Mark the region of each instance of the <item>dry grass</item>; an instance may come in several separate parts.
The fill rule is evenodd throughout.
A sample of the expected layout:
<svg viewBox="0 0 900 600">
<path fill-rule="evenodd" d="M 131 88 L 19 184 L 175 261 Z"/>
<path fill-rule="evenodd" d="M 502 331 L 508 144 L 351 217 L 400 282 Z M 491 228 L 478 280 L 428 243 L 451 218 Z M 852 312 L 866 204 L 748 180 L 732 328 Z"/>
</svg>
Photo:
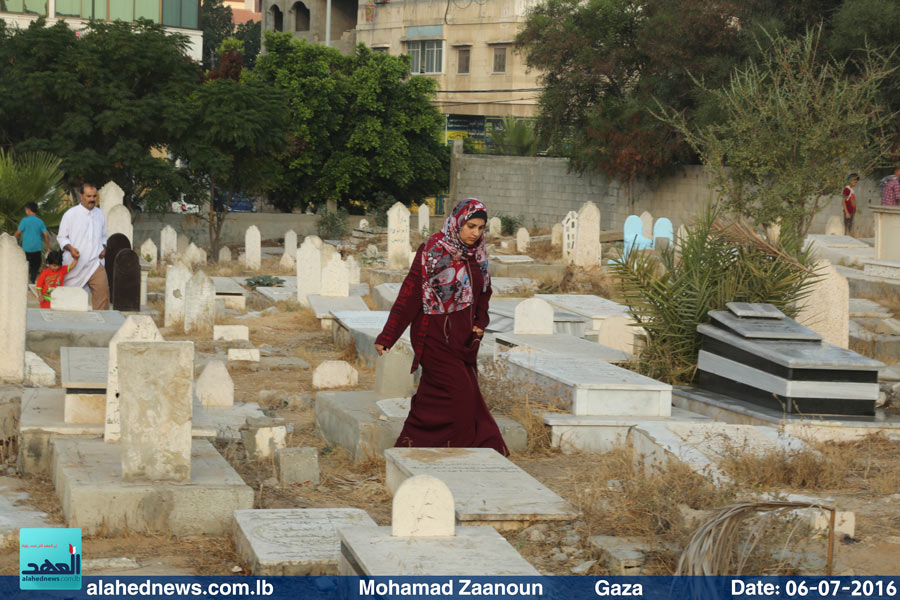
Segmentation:
<svg viewBox="0 0 900 600">
<path fill-rule="evenodd" d="M 568 265 L 562 277 L 544 277 L 537 280 L 537 293 L 554 294 L 560 293 L 587 294 L 592 294 L 611 299 L 617 300 L 618 286 L 615 279 L 601 267 L 596 267 L 589 270 Z"/>
<path fill-rule="evenodd" d="M 550 241 L 540 241 L 538 242 L 533 242 L 529 244 L 527 254 L 534 259 L 549 262 L 559 262 L 562 258 L 562 247 L 553 247 Z"/>
</svg>

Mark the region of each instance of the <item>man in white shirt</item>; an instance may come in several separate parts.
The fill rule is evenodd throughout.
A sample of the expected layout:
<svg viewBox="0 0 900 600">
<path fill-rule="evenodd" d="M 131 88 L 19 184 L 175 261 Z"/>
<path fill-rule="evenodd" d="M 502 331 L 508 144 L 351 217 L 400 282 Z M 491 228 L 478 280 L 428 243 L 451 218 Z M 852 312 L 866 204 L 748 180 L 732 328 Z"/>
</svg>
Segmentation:
<svg viewBox="0 0 900 600">
<path fill-rule="evenodd" d="M 64 282 L 64 286 L 82 287 L 90 291 L 93 310 L 109 310 L 109 286 L 104 264 L 107 238 L 105 217 L 98 205 L 99 194 L 95 185 L 85 182 L 81 187 L 81 203 L 68 209 L 62 217 L 57 238 L 60 248 L 64 250 L 63 261 L 65 265 L 71 264 L 74 258 L 79 259 L 75 269 L 68 273 Z"/>
</svg>

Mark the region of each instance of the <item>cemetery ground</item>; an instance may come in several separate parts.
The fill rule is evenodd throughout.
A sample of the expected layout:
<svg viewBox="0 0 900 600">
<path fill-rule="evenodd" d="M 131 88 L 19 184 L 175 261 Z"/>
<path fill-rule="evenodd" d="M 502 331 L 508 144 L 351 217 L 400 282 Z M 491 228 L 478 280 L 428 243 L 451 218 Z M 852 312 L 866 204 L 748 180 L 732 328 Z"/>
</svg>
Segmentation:
<svg viewBox="0 0 900 600">
<path fill-rule="evenodd" d="M 835 546 L 835 574 L 892 574 L 900 563 L 900 445 L 879 435 L 844 443 L 812 443 L 810 451 L 772 451 L 762 457 L 743 452 L 741 447 L 727 447 L 722 465 L 730 481 L 716 485 L 681 462 L 671 462 L 663 472 L 645 469 L 625 446 L 604 454 L 564 453 L 550 446 L 550 437 L 540 415 L 557 408 L 535 399 L 540 395 L 528 385 L 509 383 L 501 363 L 481 367 L 480 384 L 491 411 L 517 420 L 528 433 L 528 446 L 510 457 L 513 462 L 564 499 L 581 514 L 572 521 L 546 522 L 500 533 L 542 574 L 633 574 L 671 574 L 693 531 L 719 508 L 736 502 L 759 500 L 762 494 L 815 494 L 829 497 L 840 509 L 856 513 L 854 536 L 838 535 Z M 376 372 L 358 357 L 353 345 L 337 346 L 311 310 L 294 301 L 272 302 L 255 291 L 248 296 L 247 315 L 231 314 L 217 318 L 216 325 L 247 325 L 251 344 L 263 352 L 260 365 L 230 366 L 235 402 L 257 402 L 268 416 L 281 417 L 288 423 L 287 447 L 316 447 L 321 482 L 280 485 L 273 459 L 249 460 L 240 441 L 216 442 L 217 449 L 254 491 L 254 509 L 339 507 L 364 509 L 379 526 L 391 523 L 391 496 L 385 483 L 385 459 L 377 455 L 355 462 L 343 448 L 327 444 L 316 430 L 311 369 L 324 360 L 346 360 L 360 372 L 356 390 L 372 390 Z M 102 533 L 83 539 L 86 574 L 249 574 L 248 567 L 237 554 L 231 534 L 180 539 L 134 534 L 111 537 Z M 739 531 L 749 539 L 759 533 L 754 552 L 744 568 L 744 573 L 824 573 L 825 535 L 796 520 L 774 520 L 763 528 L 757 518 Z M 522 297 L 538 293 L 592 293 L 616 300 L 616 284 L 602 269 L 569 269 L 560 277 L 539 278 L 534 289 L 515 294 Z M 148 287 L 159 330 L 167 341 L 190 340 L 195 344 L 195 376 L 224 349 L 207 334 L 184 334 L 176 327 L 164 328 L 162 319 L 165 264 L 151 275 Z M 54 524 L 63 526 L 62 508 L 50 480 L 28 475 L 19 481 L 31 507 L 46 513 Z M 288 275 L 277 259 L 263 258 L 259 272 L 246 271 L 238 261 L 225 265 L 208 265 L 209 276 Z M 628 545 L 627 559 L 600 550 L 598 536 L 614 536 Z M 0 575 L 18 573 L 17 552 L 0 553 Z M 549 258 L 552 253 L 549 242 L 535 241 L 528 255 Z M 15 465 L 15 448 L 7 448 L 7 465 Z M 58 372 L 59 355 L 43 357 Z M 134 559 L 141 567 L 122 565 L 121 558 Z M 296 359 L 267 364 L 266 357 Z M 370 309 L 375 308 L 371 295 L 363 298 Z"/>
</svg>

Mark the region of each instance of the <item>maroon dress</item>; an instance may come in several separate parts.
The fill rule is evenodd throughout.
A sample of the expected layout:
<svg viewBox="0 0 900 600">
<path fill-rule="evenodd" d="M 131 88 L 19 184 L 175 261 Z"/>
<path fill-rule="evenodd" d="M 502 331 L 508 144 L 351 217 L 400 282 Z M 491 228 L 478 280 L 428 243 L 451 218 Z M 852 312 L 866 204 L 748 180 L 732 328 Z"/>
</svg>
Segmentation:
<svg viewBox="0 0 900 600">
<path fill-rule="evenodd" d="M 412 398 L 411 409 L 395 447 L 491 447 L 504 455 L 509 454 L 496 423 L 487 408 L 478 386 L 477 373 L 477 355 L 481 340 L 472 332 L 473 325 L 483 330 L 489 322 L 487 309 L 492 290 L 482 291 L 483 278 L 477 264 L 473 260 L 468 263 L 475 303 L 462 310 L 445 314 L 425 314 L 422 307 L 422 264 L 420 247 L 409 273 L 403 283 L 388 320 L 376 343 L 390 349 L 410 324 L 414 353 L 413 370 L 421 364 L 422 373 L 416 394 Z"/>
</svg>

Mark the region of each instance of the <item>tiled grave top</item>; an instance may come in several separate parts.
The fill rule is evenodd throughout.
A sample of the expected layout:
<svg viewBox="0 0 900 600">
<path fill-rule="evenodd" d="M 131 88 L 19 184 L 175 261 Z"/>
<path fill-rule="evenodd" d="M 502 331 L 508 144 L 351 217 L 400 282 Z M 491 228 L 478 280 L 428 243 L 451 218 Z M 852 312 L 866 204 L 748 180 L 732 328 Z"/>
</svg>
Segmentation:
<svg viewBox="0 0 900 600">
<path fill-rule="evenodd" d="M 807 341 L 785 340 L 746 339 L 715 326 L 706 324 L 698 326 L 699 333 L 783 366 L 794 369 L 874 370 L 883 367 L 883 363 L 848 350 L 824 342 L 814 343 Z"/>
<path fill-rule="evenodd" d="M 527 299 L 524 298 L 493 298 L 492 296 L 488 309 L 489 313 L 509 318 L 514 318 L 516 306 Z M 581 315 L 561 310 L 555 307 L 554 314 L 554 322 L 585 322 L 585 317 Z"/>
<path fill-rule="evenodd" d="M 113 310 L 101 311 L 75 312 L 57 312 L 36 308 L 29 308 L 27 312 L 27 330 L 32 331 L 101 332 L 112 331 L 113 335 L 125 323 L 125 317 L 118 311 Z"/>
<path fill-rule="evenodd" d="M 216 295 L 243 295 L 247 292 L 239 283 L 232 278 L 226 277 L 212 277 L 215 288 Z"/>
<path fill-rule="evenodd" d="M 61 383 L 64 388 L 106 389 L 107 385 L 109 352 L 107 348 L 81 347 L 60 347 L 61 367 Z"/>
<path fill-rule="evenodd" d="M 497 333 L 495 338 L 499 344 L 505 344 L 509 346 L 526 347 L 551 354 L 564 355 L 576 355 L 586 359 L 613 362 L 622 362 L 628 359 L 628 355 L 621 351 L 576 337 L 568 335 L 557 334 L 549 335 L 522 335 L 510 333 Z"/>
<path fill-rule="evenodd" d="M 576 513 L 572 507 L 556 494 L 520 468 L 494 450 L 487 448 L 393 448 L 385 451 L 385 457 L 389 464 L 389 469 L 395 469 L 407 477 L 422 474 L 432 475 L 445 482 L 453 494 L 457 519 L 461 521 L 483 520 L 491 521 L 567 520 L 575 517 Z M 392 482 L 398 486 L 403 479 Z"/>
<path fill-rule="evenodd" d="M 240 553 L 250 564 L 254 575 L 298 575 L 327 570 L 336 574 L 340 553 L 340 541 L 338 530 L 345 527 L 355 526 L 376 527 L 375 523 L 364 510 L 349 508 L 313 508 L 302 509 L 236 510 L 234 514 L 236 544 Z"/>
<path fill-rule="evenodd" d="M 614 365 L 593 359 L 570 355 L 538 354 L 519 354 L 511 353 L 508 358 L 509 362 L 565 384 L 581 388 L 633 390 L 670 390 L 672 386 Z"/>
<path fill-rule="evenodd" d="M 829 248 L 868 248 L 870 245 L 861 240 L 849 236 L 841 235 L 811 234 L 807 236 L 807 242 L 813 242 Z"/>
<path fill-rule="evenodd" d="M 814 342 L 822 340 L 822 336 L 791 319 L 749 318 L 740 318 L 728 311 L 710 311 L 709 315 L 715 321 L 744 338 L 779 340 L 810 341 Z"/>
<path fill-rule="evenodd" d="M 561 308 L 570 312 L 592 318 L 602 318 L 627 312 L 627 307 L 608 299 L 593 295 L 563 294 L 536 294 L 536 297 L 541 298 Z"/>
<path fill-rule="evenodd" d="M 74 311 L 63 311 L 41 310 L 39 314 L 40 318 L 45 322 L 50 323 L 70 323 L 75 324 L 104 323 L 103 316 L 93 311 L 78 313 L 78 317 L 71 318 Z"/>
<path fill-rule="evenodd" d="M 534 262 L 530 256 L 524 255 L 497 255 L 489 257 L 492 259 L 502 264 L 512 264 L 529 263 Z"/>
<path fill-rule="evenodd" d="M 411 408 L 411 398 L 390 398 L 377 401 L 376 403 L 383 414 L 389 418 L 406 418 Z"/>
<path fill-rule="evenodd" d="M 326 319 L 331 318 L 332 311 L 367 311 L 368 307 L 361 297 L 356 296 L 342 297 L 327 297 L 316 294 L 311 294 L 307 296 L 307 301 L 318 319 Z"/>
<path fill-rule="evenodd" d="M 860 298 L 851 298 L 849 302 L 849 316 L 859 318 L 887 318 L 891 316 L 890 310 L 874 301 Z"/>
<path fill-rule="evenodd" d="M 362 310 L 358 311 L 342 310 L 333 310 L 332 315 L 340 324 L 350 329 L 376 329 L 380 332 L 386 323 L 389 315 L 389 311 L 374 311 Z"/>
<path fill-rule="evenodd" d="M 742 318 L 782 319 L 786 317 L 778 308 L 771 304 L 767 303 L 727 302 L 726 307 L 736 316 Z"/>
</svg>

